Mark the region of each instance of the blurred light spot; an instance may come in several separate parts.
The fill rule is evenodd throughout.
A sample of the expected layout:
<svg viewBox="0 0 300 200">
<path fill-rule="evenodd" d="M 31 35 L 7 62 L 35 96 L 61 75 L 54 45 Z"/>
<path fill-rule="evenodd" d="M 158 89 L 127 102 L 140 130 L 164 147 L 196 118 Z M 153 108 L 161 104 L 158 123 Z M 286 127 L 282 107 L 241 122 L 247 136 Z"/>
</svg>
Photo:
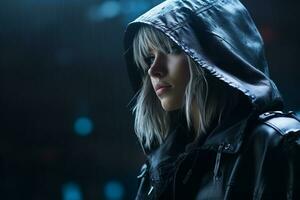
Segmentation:
<svg viewBox="0 0 300 200">
<path fill-rule="evenodd" d="M 120 1 L 112 0 L 107 0 L 109 1 L 104 1 L 102 4 L 93 6 L 90 7 L 87 13 L 89 20 L 97 22 L 113 18 L 122 15 L 122 19 L 127 23 L 127 22 L 132 20 L 141 14 L 145 12 L 156 5 L 164 1 L 162 0 L 149 0 L 145 1 L 137 0 L 118 0 Z"/>
<path fill-rule="evenodd" d="M 123 199 L 124 193 L 124 188 L 122 184 L 120 182 L 116 181 L 111 181 L 107 183 L 104 188 L 104 193 L 107 200 L 118 200 Z"/>
<path fill-rule="evenodd" d="M 100 5 L 91 7 L 88 13 L 89 19 L 93 21 L 101 21 L 105 19 L 112 18 L 116 17 L 116 16 L 120 15 L 121 9 L 120 3 L 116 1 L 105 1 Z"/>
<path fill-rule="evenodd" d="M 71 182 L 64 184 L 62 187 L 63 198 L 61 199 L 66 200 L 82 200 L 82 195 L 80 190 L 80 186 L 79 188 L 78 184 Z"/>
<path fill-rule="evenodd" d="M 122 9 L 121 11 L 124 16 L 123 19 L 127 22 L 132 20 L 144 12 L 148 10 L 154 6 L 154 4 L 148 1 L 133 1 L 121 0 L 121 5 Z"/>
<path fill-rule="evenodd" d="M 91 120 L 87 117 L 81 117 L 79 118 L 75 121 L 74 126 L 75 132 L 79 135 L 84 136 L 88 135 L 92 132 L 93 128 L 93 124 Z"/>
<path fill-rule="evenodd" d="M 126 9 L 122 9 L 122 12 L 126 14 L 130 13 L 131 14 L 142 14 L 141 12 L 145 11 L 149 9 L 153 6 L 150 2 L 144 1 L 122 1 L 122 7 L 126 7 Z"/>
</svg>

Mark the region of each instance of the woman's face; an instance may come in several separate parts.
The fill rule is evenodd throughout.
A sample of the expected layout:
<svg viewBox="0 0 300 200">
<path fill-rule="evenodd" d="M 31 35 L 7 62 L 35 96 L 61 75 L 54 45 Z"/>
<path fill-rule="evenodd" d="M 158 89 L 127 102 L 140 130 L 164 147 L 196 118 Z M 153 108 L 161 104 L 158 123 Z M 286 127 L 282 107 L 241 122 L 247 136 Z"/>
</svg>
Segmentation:
<svg viewBox="0 0 300 200">
<path fill-rule="evenodd" d="M 152 50 L 147 62 L 150 67 L 148 70 L 148 74 L 150 77 L 153 88 L 156 94 L 160 101 L 162 106 L 165 111 L 170 111 L 178 109 L 182 107 L 183 100 L 185 89 L 190 77 L 189 68 L 187 57 L 182 51 L 175 53 L 170 53 L 166 54 L 160 51 L 156 50 Z"/>
</svg>

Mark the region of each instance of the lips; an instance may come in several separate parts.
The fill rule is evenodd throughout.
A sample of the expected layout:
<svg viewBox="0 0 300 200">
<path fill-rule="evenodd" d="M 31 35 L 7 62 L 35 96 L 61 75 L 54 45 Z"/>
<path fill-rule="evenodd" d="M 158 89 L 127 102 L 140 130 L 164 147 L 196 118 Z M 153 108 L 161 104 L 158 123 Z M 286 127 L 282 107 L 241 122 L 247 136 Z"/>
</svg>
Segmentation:
<svg viewBox="0 0 300 200">
<path fill-rule="evenodd" d="M 155 91 L 158 96 L 160 96 L 166 92 L 168 91 L 171 86 L 172 85 L 161 83 L 157 84 L 155 87 Z"/>
<path fill-rule="evenodd" d="M 166 84 L 157 84 L 155 87 L 155 91 L 157 91 L 163 88 L 165 88 L 172 87 L 170 85 Z"/>
</svg>

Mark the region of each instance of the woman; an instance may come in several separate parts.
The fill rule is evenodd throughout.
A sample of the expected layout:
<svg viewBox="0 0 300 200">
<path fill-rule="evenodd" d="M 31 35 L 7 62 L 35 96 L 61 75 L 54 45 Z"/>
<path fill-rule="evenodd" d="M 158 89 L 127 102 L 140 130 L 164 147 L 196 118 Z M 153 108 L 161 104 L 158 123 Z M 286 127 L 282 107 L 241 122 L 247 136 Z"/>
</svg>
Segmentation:
<svg viewBox="0 0 300 200">
<path fill-rule="evenodd" d="M 292 113 L 284 114 L 282 100 L 276 86 L 268 76 L 268 67 L 265 59 L 262 39 L 244 6 L 237 0 L 170 0 L 162 3 L 144 14 L 128 25 L 125 35 L 125 55 L 129 75 L 133 88 L 136 93 L 132 101 L 135 118 L 135 132 L 147 157 L 139 176 L 139 188 L 135 199 L 299 199 L 299 160 L 296 155 L 300 149 L 300 123 Z"/>
</svg>

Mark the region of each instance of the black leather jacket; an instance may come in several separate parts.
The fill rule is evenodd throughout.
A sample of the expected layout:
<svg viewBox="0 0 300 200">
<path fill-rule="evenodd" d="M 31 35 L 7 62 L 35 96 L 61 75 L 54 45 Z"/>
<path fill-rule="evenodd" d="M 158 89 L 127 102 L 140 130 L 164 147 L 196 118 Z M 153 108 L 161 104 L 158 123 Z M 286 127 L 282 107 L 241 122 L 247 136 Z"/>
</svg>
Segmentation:
<svg viewBox="0 0 300 200">
<path fill-rule="evenodd" d="M 300 124 L 293 114 L 285 114 L 273 111 L 283 109 L 281 96 L 274 83 L 268 76 L 268 68 L 264 53 L 263 42 L 258 31 L 245 7 L 237 0 L 167 0 L 150 10 L 129 24 L 126 30 L 124 39 L 125 53 L 128 74 L 135 92 L 138 93 L 141 86 L 141 77 L 142 73 L 134 63 L 132 45 L 134 36 L 140 26 L 147 24 L 161 31 L 172 40 L 201 67 L 210 75 L 225 83 L 228 87 L 242 94 L 244 98 L 240 108 L 231 113 L 222 121 L 221 125 L 212 130 L 207 136 L 191 143 L 185 123 L 180 123 L 172 132 L 160 147 L 146 150 L 147 162 L 143 167 L 139 176 L 140 184 L 136 199 L 198 199 L 202 200 L 211 199 L 300 199 L 299 177 L 300 163 L 299 159 L 300 147 Z M 136 101 L 134 96 L 132 102 Z"/>
<path fill-rule="evenodd" d="M 139 188 L 137 194 L 136 199 L 162 199 L 166 200 L 177 199 L 221 200 L 222 199 L 250 200 L 267 199 L 271 200 L 280 199 L 300 199 L 300 157 L 300 122 L 293 113 L 285 114 L 279 111 L 264 113 L 245 127 L 238 125 L 231 130 L 226 130 L 226 134 L 237 133 L 241 131 L 246 135 L 243 144 L 236 149 L 233 148 L 231 143 L 224 142 L 215 147 L 207 143 L 214 143 L 214 138 L 203 138 L 192 146 L 184 146 L 188 141 L 186 129 L 183 125 L 179 125 L 167 139 L 164 144 L 147 156 L 147 162 L 142 166 L 140 174 L 138 175 L 139 183 Z"/>
</svg>

